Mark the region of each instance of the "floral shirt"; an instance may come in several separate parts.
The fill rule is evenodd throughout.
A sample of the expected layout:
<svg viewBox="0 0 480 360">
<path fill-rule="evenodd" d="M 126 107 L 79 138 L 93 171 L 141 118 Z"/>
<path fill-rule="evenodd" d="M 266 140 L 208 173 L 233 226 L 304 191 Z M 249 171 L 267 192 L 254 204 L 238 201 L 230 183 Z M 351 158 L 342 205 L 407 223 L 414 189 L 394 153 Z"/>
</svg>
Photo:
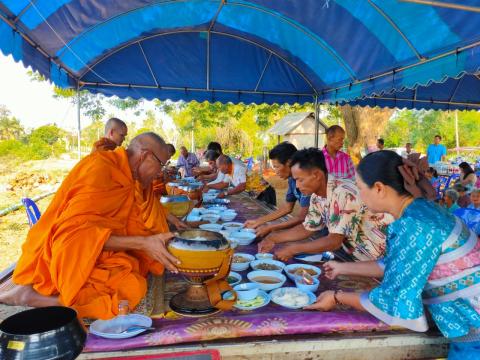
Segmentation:
<svg viewBox="0 0 480 360">
<path fill-rule="evenodd" d="M 330 233 L 345 235 L 343 246 L 346 251 L 358 260 L 373 260 L 383 256 L 385 249 L 386 230 L 388 225 L 394 220 L 392 216 L 387 214 L 374 214 L 367 209 L 365 205 L 361 202 L 359 195 L 359 191 L 356 185 L 352 180 L 329 177 L 327 188 L 327 197 L 324 198 L 315 194 L 311 194 L 310 206 L 307 215 L 303 224 L 305 228 L 310 231 L 317 231 L 327 227 Z"/>
</svg>

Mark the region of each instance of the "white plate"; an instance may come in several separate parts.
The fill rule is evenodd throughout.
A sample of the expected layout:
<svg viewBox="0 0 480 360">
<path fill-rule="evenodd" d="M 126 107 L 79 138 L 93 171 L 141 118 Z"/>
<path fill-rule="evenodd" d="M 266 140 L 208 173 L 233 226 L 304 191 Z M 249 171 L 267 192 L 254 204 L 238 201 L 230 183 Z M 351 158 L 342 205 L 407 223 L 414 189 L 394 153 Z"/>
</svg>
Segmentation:
<svg viewBox="0 0 480 360">
<path fill-rule="evenodd" d="M 118 316 L 109 320 L 97 320 L 92 323 L 89 330 L 93 335 L 111 339 L 121 339 L 133 337 L 147 330 L 145 329 L 140 329 L 123 333 L 119 333 L 122 331 L 133 326 L 139 326 L 152 327 L 152 319 L 146 316 L 138 314 L 128 314 L 130 315 Z"/>
<path fill-rule="evenodd" d="M 316 297 L 315 294 L 309 291 L 304 291 L 294 287 L 285 287 L 283 288 L 278 288 L 270 292 L 270 296 L 272 301 L 277 304 L 284 307 L 291 309 L 300 309 L 304 307 L 312 304 L 316 301 Z M 280 301 L 276 300 L 276 295 L 282 295 L 286 293 L 287 292 L 303 293 L 307 295 L 309 299 L 307 304 L 300 306 L 295 306 L 287 305 L 283 303 Z"/>
<path fill-rule="evenodd" d="M 208 223 L 210 224 L 205 224 L 199 225 L 199 228 L 203 230 L 211 231 L 216 232 L 220 232 L 222 229 L 222 225 L 218 224 L 214 224 Z"/>
</svg>

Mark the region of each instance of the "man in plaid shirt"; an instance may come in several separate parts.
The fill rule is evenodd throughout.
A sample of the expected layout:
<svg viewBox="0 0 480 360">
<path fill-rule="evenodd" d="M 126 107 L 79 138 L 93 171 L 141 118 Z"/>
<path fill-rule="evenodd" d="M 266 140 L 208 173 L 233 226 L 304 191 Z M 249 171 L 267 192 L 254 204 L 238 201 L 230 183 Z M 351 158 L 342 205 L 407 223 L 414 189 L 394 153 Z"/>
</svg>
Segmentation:
<svg viewBox="0 0 480 360">
<path fill-rule="evenodd" d="M 326 132 L 327 142 L 322 151 L 324 155 L 328 173 L 338 178 L 351 179 L 355 179 L 355 170 L 353 162 L 349 155 L 342 151 L 345 136 L 345 132 L 343 128 L 337 125 L 330 126 Z"/>
</svg>

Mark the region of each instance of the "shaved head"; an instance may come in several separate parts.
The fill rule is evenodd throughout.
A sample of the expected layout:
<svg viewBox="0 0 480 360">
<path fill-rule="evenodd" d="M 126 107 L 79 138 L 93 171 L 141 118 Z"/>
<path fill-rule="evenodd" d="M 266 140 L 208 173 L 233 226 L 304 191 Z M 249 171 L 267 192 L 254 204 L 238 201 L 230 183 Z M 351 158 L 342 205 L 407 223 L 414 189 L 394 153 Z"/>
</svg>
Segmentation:
<svg viewBox="0 0 480 360">
<path fill-rule="evenodd" d="M 128 129 L 126 123 L 121 120 L 117 118 L 110 118 L 105 125 L 105 137 L 115 142 L 117 146 L 121 146 L 127 135 Z"/>
<path fill-rule="evenodd" d="M 134 179 L 139 181 L 145 189 L 148 186 L 158 177 L 169 158 L 168 149 L 164 140 L 157 134 L 153 132 L 145 132 L 133 138 L 128 147 L 127 152 L 132 173 Z"/>
<path fill-rule="evenodd" d="M 217 160 L 218 164 L 221 165 L 231 165 L 232 163 L 232 161 L 230 157 L 225 155 L 220 155 Z"/>
</svg>

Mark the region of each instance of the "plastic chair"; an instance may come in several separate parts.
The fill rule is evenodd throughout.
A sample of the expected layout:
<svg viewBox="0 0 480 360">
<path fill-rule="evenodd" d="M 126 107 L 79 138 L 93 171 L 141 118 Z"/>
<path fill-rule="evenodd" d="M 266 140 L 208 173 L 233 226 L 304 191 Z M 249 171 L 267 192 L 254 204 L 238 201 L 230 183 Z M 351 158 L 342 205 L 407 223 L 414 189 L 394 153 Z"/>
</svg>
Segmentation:
<svg viewBox="0 0 480 360">
<path fill-rule="evenodd" d="M 454 211 L 454 215 L 458 217 L 472 230 L 478 235 L 480 235 L 480 210 L 465 208 L 461 208 Z"/>
<path fill-rule="evenodd" d="M 36 204 L 32 199 L 28 198 L 22 198 L 21 202 L 24 206 L 26 211 L 28 220 L 30 227 L 32 227 L 39 219 L 41 215 L 40 210 L 39 210 L 37 205 Z"/>
</svg>

